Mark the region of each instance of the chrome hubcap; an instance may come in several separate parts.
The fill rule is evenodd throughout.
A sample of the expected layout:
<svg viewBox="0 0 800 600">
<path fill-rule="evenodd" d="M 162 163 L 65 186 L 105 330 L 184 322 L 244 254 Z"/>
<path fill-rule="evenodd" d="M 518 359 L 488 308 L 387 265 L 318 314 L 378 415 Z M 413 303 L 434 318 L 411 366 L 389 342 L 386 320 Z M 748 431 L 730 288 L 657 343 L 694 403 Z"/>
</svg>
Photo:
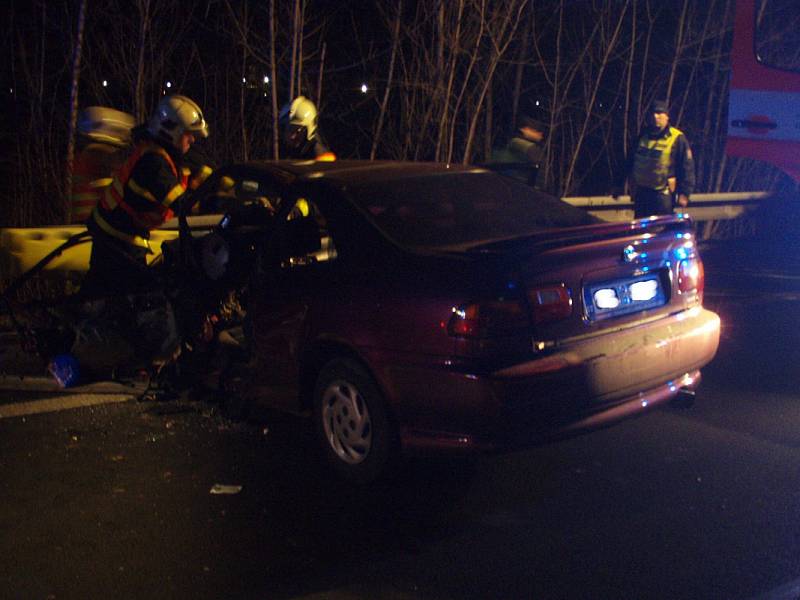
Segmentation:
<svg viewBox="0 0 800 600">
<path fill-rule="evenodd" d="M 346 381 L 339 380 L 331 383 L 324 392 L 322 403 L 322 419 L 325 436 L 331 448 L 340 459 L 349 464 L 357 464 L 365 460 L 371 448 L 372 434 L 371 420 L 366 404 L 355 386 Z"/>
</svg>

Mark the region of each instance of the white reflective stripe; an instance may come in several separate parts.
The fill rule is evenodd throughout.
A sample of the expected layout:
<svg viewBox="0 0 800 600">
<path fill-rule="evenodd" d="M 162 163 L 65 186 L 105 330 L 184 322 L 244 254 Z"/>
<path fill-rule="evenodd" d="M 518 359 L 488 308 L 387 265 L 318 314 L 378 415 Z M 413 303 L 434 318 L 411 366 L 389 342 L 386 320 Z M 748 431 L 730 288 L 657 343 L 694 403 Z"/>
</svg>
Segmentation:
<svg viewBox="0 0 800 600">
<path fill-rule="evenodd" d="M 109 210 L 112 210 L 120 204 L 118 198 L 123 198 L 123 188 L 121 183 L 118 178 L 113 178 L 111 185 L 104 189 L 104 195 L 105 201 Z"/>
<path fill-rule="evenodd" d="M 144 197 L 156 204 L 158 204 L 157 199 L 147 190 L 134 181 L 131 177 L 127 183 L 133 191 L 139 195 Z"/>
<path fill-rule="evenodd" d="M 124 233 L 116 229 L 105 220 L 97 209 L 95 209 L 92 214 L 95 221 L 102 230 L 109 235 L 129 244 L 147 249 L 149 253 L 152 251 L 148 240 L 138 236 Z"/>
<path fill-rule="evenodd" d="M 115 178 L 114 179 L 109 189 L 115 191 L 120 198 L 124 196 L 124 189 L 122 184 L 119 179 Z"/>
</svg>

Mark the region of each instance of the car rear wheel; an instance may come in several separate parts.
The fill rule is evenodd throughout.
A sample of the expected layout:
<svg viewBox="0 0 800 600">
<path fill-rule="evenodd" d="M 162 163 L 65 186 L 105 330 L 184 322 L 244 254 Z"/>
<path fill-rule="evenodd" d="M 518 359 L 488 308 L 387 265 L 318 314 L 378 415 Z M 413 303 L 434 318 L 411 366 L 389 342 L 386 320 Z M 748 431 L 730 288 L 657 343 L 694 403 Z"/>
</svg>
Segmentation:
<svg viewBox="0 0 800 600">
<path fill-rule="evenodd" d="M 372 377 L 355 361 L 344 359 L 336 359 L 326 364 L 320 373 L 316 384 L 314 398 L 314 417 L 316 433 L 326 460 L 341 475 L 350 480 L 363 483 L 375 480 L 385 473 L 396 454 L 396 435 L 387 413 L 384 399 Z"/>
</svg>

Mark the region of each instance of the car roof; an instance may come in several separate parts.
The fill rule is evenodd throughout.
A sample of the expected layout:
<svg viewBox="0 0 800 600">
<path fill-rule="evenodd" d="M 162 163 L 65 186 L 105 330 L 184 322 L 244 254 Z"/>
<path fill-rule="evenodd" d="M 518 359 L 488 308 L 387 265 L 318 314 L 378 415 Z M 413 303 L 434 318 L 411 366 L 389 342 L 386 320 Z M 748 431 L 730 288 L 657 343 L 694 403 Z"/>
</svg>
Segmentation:
<svg viewBox="0 0 800 600">
<path fill-rule="evenodd" d="M 400 180 L 405 178 L 447 175 L 459 173 L 481 173 L 490 172 L 485 169 L 470 165 L 424 162 L 382 161 L 352 160 L 322 161 L 269 160 L 248 162 L 246 167 L 266 171 L 285 179 L 299 181 L 324 180 L 339 186 L 346 186 Z"/>
</svg>

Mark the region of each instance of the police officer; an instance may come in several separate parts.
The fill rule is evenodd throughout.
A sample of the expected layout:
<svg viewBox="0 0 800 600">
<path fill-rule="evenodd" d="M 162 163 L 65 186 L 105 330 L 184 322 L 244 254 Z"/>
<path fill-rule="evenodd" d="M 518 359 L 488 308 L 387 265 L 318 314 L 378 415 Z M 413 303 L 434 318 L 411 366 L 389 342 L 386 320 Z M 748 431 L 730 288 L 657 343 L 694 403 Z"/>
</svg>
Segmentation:
<svg viewBox="0 0 800 600">
<path fill-rule="evenodd" d="M 318 127 L 318 111 L 313 102 L 304 96 L 299 96 L 283 107 L 279 115 L 279 124 L 281 131 L 281 155 L 286 158 L 302 160 L 335 161 L 337 156 L 323 143 Z"/>
<path fill-rule="evenodd" d="M 652 104 L 648 117 L 648 126 L 639 138 L 634 152 L 628 157 L 624 171 L 615 183 L 612 193 L 614 197 L 620 195 L 626 179 L 631 179 L 633 186 L 633 198 L 636 218 L 653 215 L 672 214 L 675 204 L 681 207 L 687 206 L 695 183 L 694 161 L 689 143 L 683 132 L 669 124 L 668 104 L 664 101 L 656 101 Z"/>
<path fill-rule="evenodd" d="M 190 171 L 184 164 L 184 157 L 197 139 L 208 137 L 208 127 L 199 106 L 189 98 L 179 95 L 163 97 L 148 123 L 133 129 L 134 147 L 132 153 L 115 175 L 110 186 L 105 189 L 87 224 L 93 239 L 89 271 L 81 290 L 88 294 L 146 291 L 152 281 L 147 269 L 146 255 L 150 253 L 149 239 L 151 230 L 158 227 L 173 216 L 173 211 L 190 185 Z M 210 170 L 200 168 L 199 178 L 207 176 Z"/>
</svg>

